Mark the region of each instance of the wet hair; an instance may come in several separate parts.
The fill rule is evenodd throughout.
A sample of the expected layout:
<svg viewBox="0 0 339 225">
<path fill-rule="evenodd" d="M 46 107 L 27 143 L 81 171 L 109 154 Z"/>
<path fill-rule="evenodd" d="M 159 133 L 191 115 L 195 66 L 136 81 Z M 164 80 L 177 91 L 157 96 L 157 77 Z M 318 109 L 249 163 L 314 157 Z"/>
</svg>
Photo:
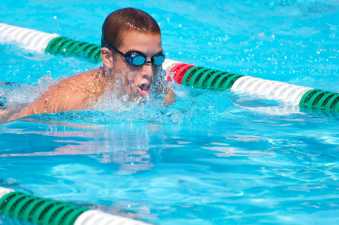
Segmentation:
<svg viewBox="0 0 339 225">
<path fill-rule="evenodd" d="M 102 28 L 101 47 L 108 47 L 113 46 L 118 49 L 122 43 L 122 36 L 123 32 L 130 31 L 139 31 L 145 33 L 149 33 L 160 34 L 160 28 L 157 22 L 152 16 L 145 12 L 141 10 L 133 8 L 124 8 L 114 11 L 107 16 L 103 24 Z"/>
</svg>

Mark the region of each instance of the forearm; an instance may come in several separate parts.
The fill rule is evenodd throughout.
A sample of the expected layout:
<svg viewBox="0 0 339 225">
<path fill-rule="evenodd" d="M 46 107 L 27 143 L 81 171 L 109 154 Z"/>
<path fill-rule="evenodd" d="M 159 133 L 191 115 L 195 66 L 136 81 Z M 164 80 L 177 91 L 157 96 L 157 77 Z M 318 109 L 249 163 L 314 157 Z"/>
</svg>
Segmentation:
<svg viewBox="0 0 339 225">
<path fill-rule="evenodd" d="M 164 103 L 165 105 L 169 105 L 175 102 L 175 97 L 176 97 L 174 92 L 170 87 L 169 89 L 168 87 L 167 92 L 164 98 Z"/>
</svg>

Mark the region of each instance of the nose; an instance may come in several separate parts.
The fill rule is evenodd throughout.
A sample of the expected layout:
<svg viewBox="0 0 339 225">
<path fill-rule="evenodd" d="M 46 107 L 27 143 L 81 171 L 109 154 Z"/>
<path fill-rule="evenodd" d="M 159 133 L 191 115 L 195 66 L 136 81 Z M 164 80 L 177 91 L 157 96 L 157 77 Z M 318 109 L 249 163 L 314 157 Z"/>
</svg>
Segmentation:
<svg viewBox="0 0 339 225">
<path fill-rule="evenodd" d="M 143 77 L 147 79 L 151 80 L 154 74 L 154 69 L 151 62 L 148 61 L 144 66 L 143 64 L 142 71 Z"/>
</svg>

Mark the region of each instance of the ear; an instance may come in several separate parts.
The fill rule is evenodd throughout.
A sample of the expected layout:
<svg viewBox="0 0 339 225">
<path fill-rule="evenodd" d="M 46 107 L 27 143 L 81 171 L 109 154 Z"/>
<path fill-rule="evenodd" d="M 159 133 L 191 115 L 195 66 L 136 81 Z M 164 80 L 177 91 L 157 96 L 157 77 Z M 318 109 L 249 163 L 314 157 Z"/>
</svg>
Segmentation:
<svg viewBox="0 0 339 225">
<path fill-rule="evenodd" d="M 104 47 L 102 48 L 101 49 L 102 62 L 105 68 L 112 69 L 113 67 L 113 65 L 114 61 L 113 63 L 114 57 L 113 59 L 112 53 L 108 48 Z"/>
</svg>

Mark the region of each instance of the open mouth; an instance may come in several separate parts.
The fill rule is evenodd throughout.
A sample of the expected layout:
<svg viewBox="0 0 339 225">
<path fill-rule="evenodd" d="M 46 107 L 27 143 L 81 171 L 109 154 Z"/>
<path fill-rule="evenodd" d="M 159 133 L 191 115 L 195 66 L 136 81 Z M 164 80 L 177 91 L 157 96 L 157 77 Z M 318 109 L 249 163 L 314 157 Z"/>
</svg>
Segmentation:
<svg viewBox="0 0 339 225">
<path fill-rule="evenodd" d="M 149 84 L 143 83 L 145 84 L 138 85 L 137 88 L 139 94 L 144 97 L 144 96 L 148 96 L 150 92 L 150 84 Z"/>
</svg>

